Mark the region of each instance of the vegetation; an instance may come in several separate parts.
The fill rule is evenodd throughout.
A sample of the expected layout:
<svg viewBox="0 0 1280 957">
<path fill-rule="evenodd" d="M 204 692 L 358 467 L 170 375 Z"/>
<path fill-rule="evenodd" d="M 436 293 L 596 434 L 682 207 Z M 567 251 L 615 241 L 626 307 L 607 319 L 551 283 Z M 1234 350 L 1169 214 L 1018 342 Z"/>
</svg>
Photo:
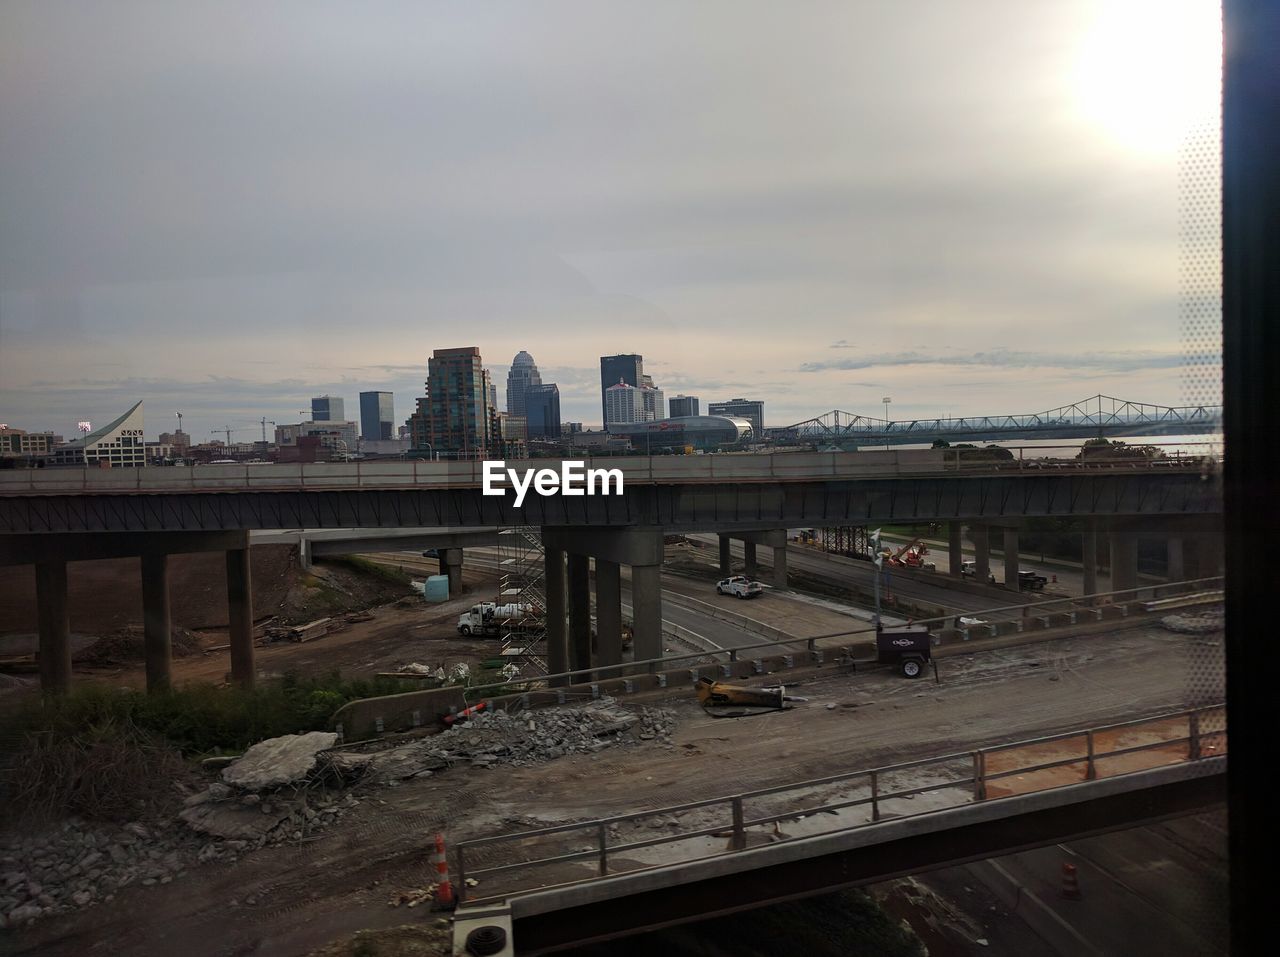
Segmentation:
<svg viewBox="0 0 1280 957">
<path fill-rule="evenodd" d="M 31 737 L 70 741 L 84 734 L 104 734 L 125 729 L 151 736 L 186 756 L 241 751 L 257 741 L 279 735 L 325 729 L 334 713 L 350 700 L 420 689 L 420 683 L 387 678 L 347 680 L 336 673 L 305 679 L 292 674 L 253 690 L 193 684 L 164 693 L 149 693 L 90 685 L 80 686 L 64 697 L 28 702 L 3 717 L 9 731 L 0 747 L 11 752 L 25 747 Z"/>
<path fill-rule="evenodd" d="M 1085 441 L 1075 457 L 1078 460 L 1104 459 L 1109 460 L 1121 459 L 1126 460 L 1157 459 L 1165 457 L 1165 453 L 1157 447 L 1149 445 L 1128 445 L 1122 441 L 1103 438 L 1093 438 Z"/>
</svg>

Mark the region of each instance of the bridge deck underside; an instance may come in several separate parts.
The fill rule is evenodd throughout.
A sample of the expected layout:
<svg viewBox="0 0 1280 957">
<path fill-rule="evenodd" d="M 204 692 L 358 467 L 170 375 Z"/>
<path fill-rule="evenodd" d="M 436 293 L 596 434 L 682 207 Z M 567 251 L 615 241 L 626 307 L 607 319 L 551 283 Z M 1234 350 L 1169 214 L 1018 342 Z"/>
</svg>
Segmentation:
<svg viewBox="0 0 1280 957">
<path fill-rule="evenodd" d="M 1163 474 L 1108 472 L 1095 474 L 940 477 L 796 482 L 755 482 L 696 485 L 628 486 L 624 495 L 527 497 L 521 509 L 512 508 L 510 496 L 484 496 L 479 488 L 254 491 L 10 496 L 0 498 L 0 534 L 91 531 L 202 531 L 240 529 L 513 526 L 654 526 L 689 531 L 743 528 L 819 526 L 939 520 L 1098 515 L 1156 516 L 1218 514 L 1223 510 L 1216 485 L 1193 470 Z"/>
</svg>

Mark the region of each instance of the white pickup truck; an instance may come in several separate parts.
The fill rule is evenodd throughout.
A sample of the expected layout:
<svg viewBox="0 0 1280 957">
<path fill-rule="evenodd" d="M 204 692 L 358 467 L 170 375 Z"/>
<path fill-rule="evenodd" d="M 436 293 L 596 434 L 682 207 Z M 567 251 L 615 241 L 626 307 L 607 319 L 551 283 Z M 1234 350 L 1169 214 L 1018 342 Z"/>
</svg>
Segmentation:
<svg viewBox="0 0 1280 957">
<path fill-rule="evenodd" d="M 721 595 L 733 595 L 740 599 L 745 599 L 759 596 L 763 594 L 763 587 L 760 583 L 745 576 L 732 576 L 716 583 L 716 592 Z"/>
</svg>

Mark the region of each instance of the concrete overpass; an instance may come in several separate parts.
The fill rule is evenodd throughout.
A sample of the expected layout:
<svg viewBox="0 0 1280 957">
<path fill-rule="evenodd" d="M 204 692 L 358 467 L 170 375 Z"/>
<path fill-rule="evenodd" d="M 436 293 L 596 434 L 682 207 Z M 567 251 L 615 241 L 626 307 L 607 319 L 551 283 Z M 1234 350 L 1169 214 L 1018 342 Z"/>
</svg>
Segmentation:
<svg viewBox="0 0 1280 957">
<path fill-rule="evenodd" d="M 508 937 L 508 954 L 535 955 L 1035 847 L 1150 823 L 1219 805 L 1226 799 L 1226 711 L 1217 705 L 886 767 L 862 770 L 689 804 L 463 842 L 456 847 L 456 873 L 463 902 L 455 916 L 455 948 L 480 927 L 501 928 Z M 808 831 L 768 841 L 764 834 L 784 821 L 789 832 L 809 824 Z M 903 786 L 904 774 L 933 774 L 925 783 Z M 481 897 L 466 888 L 467 877 L 480 877 Z M 653 838 L 649 820 L 663 822 L 662 833 Z M 609 836 L 635 832 L 639 840 Z M 667 826 L 674 818 L 680 826 L 674 835 Z"/>
<path fill-rule="evenodd" d="M 178 468 L 29 470 L 0 473 L 0 563 L 36 564 L 42 686 L 59 692 L 70 684 L 66 595 L 67 562 L 126 554 L 142 556 L 149 687 L 167 687 L 170 656 L 167 555 L 183 551 L 217 550 L 226 552 L 233 679 L 245 685 L 254 681 L 248 533 L 305 529 L 333 532 L 319 547 L 328 551 L 400 546 L 430 540 L 424 529 L 437 529 L 450 550 L 476 534 L 486 545 L 494 528 L 535 525 L 543 530 L 548 670 L 559 673 L 622 662 L 620 565 L 631 566 L 635 656 L 641 660 L 662 657 L 661 570 L 664 532 L 715 531 L 745 540 L 750 563 L 757 543 L 774 549 L 775 578 L 785 583 L 787 527 L 950 520 L 954 569 L 959 567 L 960 521 L 969 525 L 977 548 L 978 575 L 986 577 L 988 526 L 1004 527 L 1006 586 L 1017 590 L 1017 523 L 1030 516 L 1076 516 L 1107 519 L 1112 542 L 1113 589 L 1137 585 L 1137 534 L 1150 521 L 1202 536 L 1215 534 L 1222 510 L 1218 468 L 1205 460 L 972 460 L 945 450 L 841 453 L 727 454 L 574 460 L 584 467 L 618 471 L 624 491 L 611 495 L 529 494 L 518 508 L 512 495 L 485 495 L 481 462 L 411 462 Z M 597 642 L 592 650 L 589 562 L 596 564 Z M 461 553 L 449 551 L 442 564 L 460 574 Z M 523 464 L 560 471 L 560 461 L 534 460 Z M 727 565 L 727 538 L 721 546 L 721 565 Z"/>
</svg>

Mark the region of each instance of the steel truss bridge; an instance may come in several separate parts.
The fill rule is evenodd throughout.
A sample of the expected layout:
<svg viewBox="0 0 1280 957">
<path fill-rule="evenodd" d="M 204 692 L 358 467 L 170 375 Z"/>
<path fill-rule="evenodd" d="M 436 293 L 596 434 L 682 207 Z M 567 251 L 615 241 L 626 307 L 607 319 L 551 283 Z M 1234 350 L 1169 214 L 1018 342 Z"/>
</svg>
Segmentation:
<svg viewBox="0 0 1280 957">
<path fill-rule="evenodd" d="M 1171 407 L 1123 400 L 1100 394 L 1082 401 L 1037 413 L 895 421 L 836 410 L 786 427 L 766 430 L 769 437 L 776 441 L 842 445 L 877 442 L 924 443 L 940 439 L 948 441 L 989 441 L 1007 439 L 1051 439 L 1198 434 L 1219 432 L 1222 428 L 1222 406 Z"/>
</svg>

